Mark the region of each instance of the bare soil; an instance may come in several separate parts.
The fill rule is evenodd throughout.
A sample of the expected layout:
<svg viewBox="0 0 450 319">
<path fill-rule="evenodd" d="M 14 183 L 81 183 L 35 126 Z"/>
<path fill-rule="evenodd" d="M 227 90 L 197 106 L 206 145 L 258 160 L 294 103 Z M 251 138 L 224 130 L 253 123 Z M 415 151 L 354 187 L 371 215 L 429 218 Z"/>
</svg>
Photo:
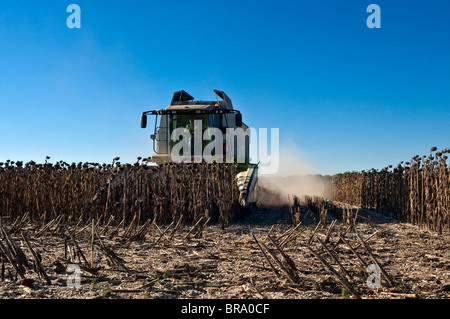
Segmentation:
<svg viewBox="0 0 450 319">
<path fill-rule="evenodd" d="M 131 241 L 124 236 L 124 229 L 118 229 L 118 233 L 108 238 L 114 228 L 110 228 L 101 237 L 106 248 L 126 262 L 121 264 L 112 262 L 102 250 L 95 249 L 91 259 L 91 228 L 87 227 L 74 236 L 89 264 L 73 254 L 75 247 L 63 231 L 59 232 L 50 230 L 37 238 L 36 233 L 43 225 L 27 225 L 17 232 L 11 232 L 11 237 L 24 252 L 30 265 L 26 269 L 25 276 L 28 280 L 18 279 L 10 262 L 4 261 L 4 277 L 0 282 L 0 299 L 19 298 L 85 299 L 108 298 L 130 299 L 135 298 L 225 298 L 229 299 L 262 298 L 278 299 L 295 298 L 357 298 L 342 282 L 340 278 L 344 279 L 358 295 L 364 298 L 450 298 L 450 234 L 438 234 L 407 223 L 401 223 L 369 211 L 359 211 L 355 224 L 359 235 L 364 239 L 375 259 L 392 281 L 393 285 L 381 274 L 381 287 L 369 288 L 367 284 L 368 274 L 356 256 L 347 245 L 338 241 L 340 232 L 367 264 L 375 263 L 366 250 L 359 242 L 354 228 L 343 234 L 349 226 L 338 222 L 325 240 L 333 218 L 329 218 L 326 226 L 317 228 L 316 236 L 312 238 L 317 225 L 317 218 L 308 214 L 300 226 L 293 232 L 297 237 L 279 249 L 288 257 L 284 258 L 267 235 L 279 244 L 289 235 L 281 236 L 292 228 L 289 211 L 279 208 L 254 210 L 244 219 L 223 230 L 219 225 L 209 225 L 195 237 L 185 238 L 192 225 L 182 225 L 173 235 L 170 230 L 160 237 L 167 225 L 153 226 L 141 241 Z M 20 231 L 25 232 L 52 284 L 47 284 L 43 276 L 38 273 L 33 265 L 33 258 L 21 236 Z M 66 268 L 71 262 L 81 265 L 81 288 L 68 288 L 67 281 L 70 275 Z M 274 268 L 273 270 L 254 238 L 253 233 L 260 243 L 264 243 L 279 260 L 267 256 Z M 349 275 L 344 272 L 322 247 L 316 237 L 324 242 Z M 312 237 L 310 247 L 335 269 L 337 275 L 328 269 L 308 248 L 308 242 Z M 296 269 L 293 280 L 289 276 L 289 258 Z M 65 252 L 65 239 L 72 251 Z M 4 221 L 3 225 L 9 231 L 8 224 Z M 94 267 L 89 269 L 91 260 Z M 75 230 L 73 225 L 68 229 Z"/>
</svg>

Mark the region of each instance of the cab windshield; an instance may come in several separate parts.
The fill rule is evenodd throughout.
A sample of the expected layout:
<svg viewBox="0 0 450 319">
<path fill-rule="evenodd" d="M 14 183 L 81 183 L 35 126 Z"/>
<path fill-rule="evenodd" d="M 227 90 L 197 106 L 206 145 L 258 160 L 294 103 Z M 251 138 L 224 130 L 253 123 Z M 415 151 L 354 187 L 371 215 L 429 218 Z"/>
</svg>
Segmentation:
<svg viewBox="0 0 450 319">
<path fill-rule="evenodd" d="M 188 130 L 191 135 L 187 140 L 188 147 L 191 149 L 191 154 L 195 155 L 194 138 L 194 132 L 196 128 L 197 130 L 198 121 L 201 121 L 201 133 L 202 145 L 201 149 L 204 149 L 205 146 L 211 142 L 211 139 L 207 137 L 205 139 L 205 131 L 209 128 L 221 128 L 221 114 L 198 114 L 193 113 L 189 114 L 173 114 L 169 115 L 169 122 L 170 132 L 173 132 L 176 128 L 181 128 L 185 130 Z M 170 148 L 172 149 L 173 146 L 180 141 L 179 137 L 175 140 L 170 139 Z M 180 155 L 184 155 L 182 149 Z M 215 150 L 212 151 L 213 155 L 215 154 Z"/>
<path fill-rule="evenodd" d="M 171 131 L 177 128 L 186 128 L 186 127 L 190 128 L 195 121 L 202 121 L 202 132 L 211 127 L 217 128 L 221 128 L 221 114 L 175 114 L 170 116 L 170 127 Z"/>
</svg>

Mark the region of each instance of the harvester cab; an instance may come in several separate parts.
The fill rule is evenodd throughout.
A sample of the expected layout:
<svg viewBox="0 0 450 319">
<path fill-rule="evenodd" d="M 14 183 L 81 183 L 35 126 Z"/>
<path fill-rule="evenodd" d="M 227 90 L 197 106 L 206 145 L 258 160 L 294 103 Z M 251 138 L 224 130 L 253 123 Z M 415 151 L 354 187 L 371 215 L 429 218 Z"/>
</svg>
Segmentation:
<svg viewBox="0 0 450 319">
<path fill-rule="evenodd" d="M 210 162 L 225 163 L 238 163 L 239 167 L 236 180 L 240 193 L 240 205 L 246 207 L 256 204 L 257 198 L 258 164 L 250 164 L 250 137 L 248 126 L 243 123 L 240 111 L 234 109 L 231 99 L 223 91 L 215 90 L 216 101 L 195 101 L 193 97 L 183 90 L 173 93 L 170 105 L 164 109 L 160 109 L 144 112 L 141 117 L 141 128 L 147 128 L 147 115 L 155 115 L 154 132 L 151 136 L 154 154 L 150 160 L 158 165 L 171 162 L 200 163 L 207 158 Z"/>
</svg>

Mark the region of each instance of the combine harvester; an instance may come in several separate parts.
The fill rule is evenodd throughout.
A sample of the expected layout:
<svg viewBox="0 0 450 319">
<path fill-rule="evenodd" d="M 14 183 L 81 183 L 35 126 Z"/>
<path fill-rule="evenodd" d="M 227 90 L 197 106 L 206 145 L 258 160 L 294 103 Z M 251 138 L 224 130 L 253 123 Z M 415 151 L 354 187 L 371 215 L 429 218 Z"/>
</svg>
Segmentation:
<svg viewBox="0 0 450 319">
<path fill-rule="evenodd" d="M 226 163 L 237 162 L 239 166 L 236 180 L 240 194 L 239 202 L 241 206 L 247 208 L 255 205 L 257 200 L 258 164 L 250 164 L 250 138 L 239 139 L 229 132 L 234 132 L 240 127 L 245 132 L 248 128 L 242 121 L 242 115 L 239 111 L 234 109 L 231 100 L 223 91 L 215 90 L 217 101 L 195 101 L 193 97 L 183 90 L 174 93 L 170 104 L 167 108 L 144 112 L 141 117 L 141 128 L 147 128 L 147 115 L 155 115 L 154 132 L 151 136 L 153 143 L 153 150 L 155 154 L 149 160 L 159 165 L 172 162 L 179 163 L 179 159 L 175 161 L 172 154 L 176 153 L 177 158 L 181 157 L 184 163 L 200 163 L 204 160 L 203 151 L 212 140 L 202 138 L 212 130 L 205 132 L 208 128 L 218 129 L 222 134 L 222 141 L 213 139 L 215 147 L 211 159 L 218 163 Z M 172 134 L 176 128 L 180 131 L 187 130 L 191 133 L 201 135 L 201 140 L 189 137 L 185 142 L 189 150 L 183 155 L 178 152 L 179 147 L 173 153 L 175 146 L 185 138 L 180 140 L 178 136 Z M 223 148 L 222 154 L 216 155 L 218 146 Z M 201 146 L 195 145 L 200 140 Z"/>
</svg>

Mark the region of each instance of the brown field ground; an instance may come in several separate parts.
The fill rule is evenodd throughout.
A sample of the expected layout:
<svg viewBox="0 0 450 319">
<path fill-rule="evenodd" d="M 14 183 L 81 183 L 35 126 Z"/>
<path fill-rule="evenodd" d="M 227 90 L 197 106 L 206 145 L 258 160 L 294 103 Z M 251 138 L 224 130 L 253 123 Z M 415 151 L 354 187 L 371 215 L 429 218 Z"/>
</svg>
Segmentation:
<svg viewBox="0 0 450 319">
<path fill-rule="evenodd" d="M 401 223 L 367 210 L 359 210 L 356 220 L 349 225 L 336 222 L 333 226 L 333 217 L 328 217 L 327 224 L 317 227 L 318 217 L 301 212 L 302 224 L 296 228 L 292 227 L 289 209 L 279 207 L 253 210 L 243 219 L 224 229 L 214 224 L 190 232 L 192 225 L 173 226 L 165 232 L 168 225 L 152 226 L 142 239 L 132 241 L 128 235 L 131 229 L 100 226 L 96 227 L 95 243 L 92 247 L 92 227 L 71 226 L 66 229 L 58 225 L 44 229 L 43 225 L 26 224 L 15 230 L 8 220 L 3 220 L 3 226 L 9 237 L 23 254 L 27 262 L 23 276 L 18 276 L 11 263 L 4 259 L 0 289 L 0 298 L 50 298 L 54 299 L 67 298 L 87 299 L 106 298 L 128 299 L 133 298 L 268 298 L 272 299 L 301 298 L 448 298 L 450 294 L 450 234 L 438 234 L 408 223 Z M 383 270 L 380 288 L 369 288 L 367 284 L 368 274 L 364 265 L 374 264 L 375 260 Z M 81 264 L 81 288 L 69 288 L 66 281 L 70 275 L 66 267 L 71 263 Z M 24 233 L 50 282 L 45 279 L 21 233 Z M 363 239 L 369 252 L 360 241 L 358 235 Z M 74 242 L 78 245 L 84 256 L 80 254 Z M 73 235 L 73 241 L 67 234 L 67 230 Z M 4 234 L 2 242 L 7 242 Z M 339 239 L 340 234 L 346 242 Z"/>
</svg>

